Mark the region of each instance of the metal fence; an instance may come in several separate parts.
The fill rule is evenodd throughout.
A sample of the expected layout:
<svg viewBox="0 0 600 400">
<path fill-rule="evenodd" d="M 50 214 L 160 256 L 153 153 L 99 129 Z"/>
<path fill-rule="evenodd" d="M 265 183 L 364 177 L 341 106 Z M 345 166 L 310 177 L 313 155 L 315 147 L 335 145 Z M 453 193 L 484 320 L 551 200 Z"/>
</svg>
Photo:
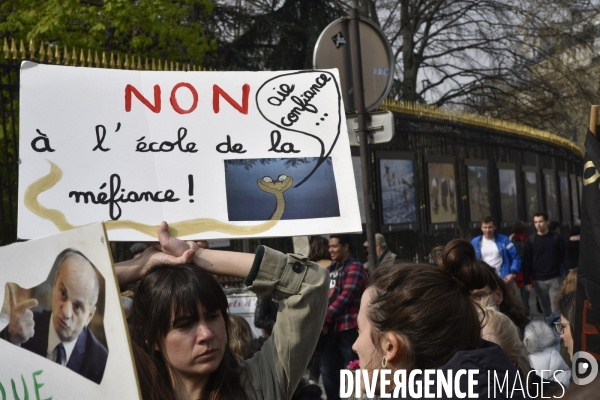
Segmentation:
<svg viewBox="0 0 600 400">
<path fill-rule="evenodd" d="M 579 217 L 580 191 L 576 182 L 582 178 L 582 152 L 578 147 L 564 138 L 531 128 L 466 114 L 454 114 L 423 105 L 413 105 L 387 101 L 380 107 L 394 112 L 396 135 L 390 143 L 372 145 L 371 161 L 373 173 L 371 180 L 377 213 L 375 230 L 385 234 L 388 245 L 404 260 L 428 260 L 429 253 L 434 247 L 445 244 L 453 238 L 470 238 L 481 234 L 479 218 L 471 218 L 468 166 L 487 167 L 489 212 L 498 222 L 500 232 L 510 235 L 513 223 L 518 220 L 527 221 L 532 233 L 531 204 L 525 194 L 527 190 L 525 179 L 525 172 L 533 172 L 537 178 L 536 192 L 538 203 L 535 211 L 546 210 L 552 205 L 559 211 L 552 217 L 561 223 L 561 233 L 566 234 Z M 382 211 L 382 189 L 385 173 L 381 166 L 383 160 L 396 158 L 414 161 L 416 219 L 414 223 L 386 224 Z M 456 218 L 454 222 L 435 223 L 433 218 L 428 170 L 429 163 L 448 163 L 454 166 L 456 187 Z M 499 169 L 514 171 L 516 208 L 510 215 L 503 206 L 499 175 Z M 561 185 L 567 177 L 567 193 Z M 353 154 L 358 155 L 358 149 L 353 149 Z"/>
<path fill-rule="evenodd" d="M 480 233 L 478 222 L 471 217 L 468 171 L 469 164 L 487 167 L 489 211 L 499 222 L 500 232 L 510 234 L 511 224 L 517 220 L 527 221 L 529 212 L 524 172 L 534 172 L 538 178 L 537 189 L 540 210 L 550 206 L 546 193 L 553 189 L 548 187 L 553 180 L 556 205 L 563 232 L 567 232 L 579 214 L 579 193 L 576 182 L 582 176 L 582 155 L 580 150 L 567 140 L 531 128 L 464 114 L 453 114 L 424 106 L 387 101 L 379 108 L 394 111 L 396 135 L 390 143 L 371 145 L 371 162 L 373 174 L 370 178 L 374 195 L 371 205 L 375 210 L 375 231 L 385 233 L 387 244 L 404 260 L 426 260 L 431 249 L 456 237 L 469 238 Z M 94 56 L 88 51 L 86 59 L 82 50 L 78 59 L 75 51 L 42 48 L 36 55 L 32 45 L 27 53 L 22 43 L 18 52 L 14 42 L 9 49 L 5 41 L 4 58 L 0 58 L 0 213 L 1 228 L 0 246 L 16 242 L 18 162 L 18 125 L 19 73 L 20 59 L 28 58 L 47 63 L 114 68 L 135 68 L 153 70 L 179 70 L 179 66 L 160 61 L 110 55 Z M 412 222 L 405 221 L 389 223 L 382 213 L 382 188 L 384 184 L 382 161 L 390 159 L 413 160 L 413 182 L 416 216 Z M 427 167 L 435 163 L 453 164 L 455 187 L 455 221 L 436 223 L 432 210 L 430 180 Z M 507 218 L 503 209 L 499 175 L 499 169 L 515 170 L 516 209 L 511 217 Z M 230 249 L 238 251 L 264 244 L 286 252 L 294 251 L 291 237 L 266 239 L 251 239 L 244 244 L 241 240 L 233 240 Z M 130 258 L 129 243 L 112 243 L 115 262 Z M 362 242 L 366 239 L 363 235 L 353 235 L 357 256 L 364 259 Z M 560 191 L 565 175 L 568 182 L 566 195 Z M 192 66 L 181 66 L 186 70 L 198 70 Z M 358 156 L 358 148 L 352 148 L 353 155 Z"/>
</svg>

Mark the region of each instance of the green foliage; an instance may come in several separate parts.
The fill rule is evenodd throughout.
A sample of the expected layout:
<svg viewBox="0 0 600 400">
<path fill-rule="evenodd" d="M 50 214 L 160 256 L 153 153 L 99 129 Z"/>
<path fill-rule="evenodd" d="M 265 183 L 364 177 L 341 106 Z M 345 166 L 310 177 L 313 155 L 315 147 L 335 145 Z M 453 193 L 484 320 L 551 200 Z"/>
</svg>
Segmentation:
<svg viewBox="0 0 600 400">
<path fill-rule="evenodd" d="M 0 246 L 14 242 L 16 238 L 17 207 L 18 155 L 18 137 L 17 133 L 19 121 L 18 116 L 18 82 L 19 64 L 2 66 L 0 77 Z"/>
<path fill-rule="evenodd" d="M 161 58 L 171 61 L 201 64 L 206 53 L 216 49 L 216 42 L 205 30 L 206 21 L 213 8 L 212 2 L 208 0 L 76 0 L 2 0 L 0 7 L 0 36 L 23 40 L 27 43 L 32 40 L 37 49 L 41 42 L 62 46 L 84 48 L 102 51 L 114 51 L 152 58 Z"/>
</svg>

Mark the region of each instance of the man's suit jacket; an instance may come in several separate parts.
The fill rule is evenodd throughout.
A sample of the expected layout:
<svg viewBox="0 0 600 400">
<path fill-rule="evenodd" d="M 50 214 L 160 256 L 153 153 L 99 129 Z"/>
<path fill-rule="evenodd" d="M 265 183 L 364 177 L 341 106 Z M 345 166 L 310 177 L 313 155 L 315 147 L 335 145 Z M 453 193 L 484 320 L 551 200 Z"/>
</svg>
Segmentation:
<svg viewBox="0 0 600 400">
<path fill-rule="evenodd" d="M 80 334 L 66 367 L 99 385 L 103 376 L 108 354 L 107 350 L 94 336 L 86 325 Z M 21 347 L 41 356 L 46 358 L 48 343 L 49 325 L 51 322 L 51 311 L 45 310 L 41 312 L 34 311 L 35 332 L 33 337 L 26 342 L 21 344 Z M 8 326 L 0 334 L 0 338 L 6 339 Z"/>
</svg>

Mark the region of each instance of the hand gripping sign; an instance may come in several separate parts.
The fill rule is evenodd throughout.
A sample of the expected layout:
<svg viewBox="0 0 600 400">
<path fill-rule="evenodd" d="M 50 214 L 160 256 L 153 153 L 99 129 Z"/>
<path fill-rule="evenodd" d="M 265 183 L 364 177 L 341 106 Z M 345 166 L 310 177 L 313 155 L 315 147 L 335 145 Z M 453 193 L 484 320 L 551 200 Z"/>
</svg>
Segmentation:
<svg viewBox="0 0 600 400">
<path fill-rule="evenodd" d="M 146 240 L 153 236 L 161 220 L 169 221 L 174 235 L 186 238 L 206 239 L 238 237 L 299 235 L 357 231 L 361 229 L 354 178 L 347 136 L 342 128 L 344 117 L 337 70 L 261 72 L 144 72 L 40 65 L 24 61 L 21 69 L 20 116 L 19 237 L 28 239 L 47 235 L 93 222 L 104 221 L 111 240 Z"/>
</svg>

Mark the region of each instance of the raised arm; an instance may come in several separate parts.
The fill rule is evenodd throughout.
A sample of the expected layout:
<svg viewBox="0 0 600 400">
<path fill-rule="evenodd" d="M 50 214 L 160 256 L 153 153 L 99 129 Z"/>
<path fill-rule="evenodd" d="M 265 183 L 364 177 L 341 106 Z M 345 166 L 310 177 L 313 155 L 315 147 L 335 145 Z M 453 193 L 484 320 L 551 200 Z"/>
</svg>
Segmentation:
<svg viewBox="0 0 600 400">
<path fill-rule="evenodd" d="M 248 378 L 243 381 L 250 400 L 263 398 L 251 395 L 258 392 L 271 393 L 273 399 L 290 399 L 301 379 L 316 346 L 327 307 L 327 296 L 329 285 L 329 277 L 325 268 L 309 261 L 306 257 L 295 254 L 286 255 L 261 245 L 257 250 L 253 267 L 245 282 L 253 292 L 260 296 L 272 296 L 280 298 L 279 311 L 272 335 L 264 344 L 261 351 L 252 358 L 241 364 Z"/>
<path fill-rule="evenodd" d="M 254 258 L 254 254 L 236 252 L 213 250 L 200 248 L 195 242 L 190 241 L 186 242 L 169 235 L 168 224 L 163 221 L 160 226 L 157 233 L 159 241 L 143 252 L 141 257 L 115 264 L 118 282 L 121 286 L 138 281 L 153 266 L 161 264 L 181 264 L 192 263 L 214 274 L 241 278 L 245 278 L 250 271 Z"/>
<path fill-rule="evenodd" d="M 218 275 L 235 277 L 240 278 L 246 278 L 250 272 L 253 262 L 255 258 L 254 254 L 238 252 L 225 251 L 197 248 L 192 261 L 195 265 L 213 274 Z"/>
<path fill-rule="evenodd" d="M 124 286 L 128 284 L 133 283 L 141 279 L 149 269 L 156 265 L 163 264 L 168 264 L 173 265 L 190 263 L 194 257 L 194 251 L 189 248 L 180 255 L 176 256 L 170 255 L 160 251 L 153 247 L 150 247 L 144 251 L 140 257 L 131 260 L 115 263 L 115 269 L 119 285 Z"/>
<path fill-rule="evenodd" d="M 216 275 L 229 276 L 241 278 L 246 278 L 250 270 L 255 257 L 253 254 L 237 252 L 214 250 L 200 248 L 196 242 L 191 241 L 185 242 L 181 240 L 170 236 L 167 223 L 163 221 L 157 232 L 159 243 L 152 245 L 157 249 L 168 255 L 176 257 L 187 257 L 189 249 L 193 251 L 193 255 L 192 259 L 188 261 L 209 272 Z"/>
</svg>

